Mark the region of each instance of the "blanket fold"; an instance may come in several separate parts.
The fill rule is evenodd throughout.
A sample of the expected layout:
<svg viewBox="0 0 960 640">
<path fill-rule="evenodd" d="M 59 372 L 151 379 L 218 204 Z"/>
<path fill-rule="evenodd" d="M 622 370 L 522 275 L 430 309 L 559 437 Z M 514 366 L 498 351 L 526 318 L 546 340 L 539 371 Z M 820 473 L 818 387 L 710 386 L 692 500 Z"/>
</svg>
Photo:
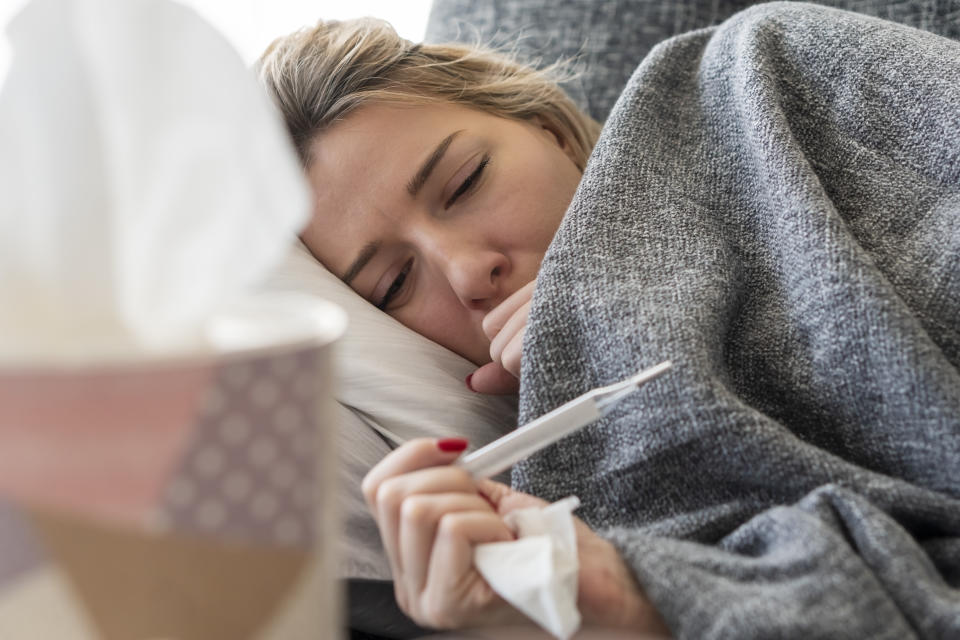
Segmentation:
<svg viewBox="0 0 960 640">
<path fill-rule="evenodd" d="M 657 47 L 641 64 L 612 111 L 573 202 L 542 264 L 524 343 L 520 422 L 526 422 L 595 386 L 611 383 L 666 358 L 675 361 L 675 371 L 640 391 L 605 419 L 516 466 L 513 486 L 549 500 L 576 493 L 584 503 L 579 515 L 615 542 L 678 638 L 860 637 L 960 638 L 960 44 L 928 33 L 852 13 L 798 3 L 772 3 L 744 11 L 718 27 L 679 36 Z"/>
</svg>

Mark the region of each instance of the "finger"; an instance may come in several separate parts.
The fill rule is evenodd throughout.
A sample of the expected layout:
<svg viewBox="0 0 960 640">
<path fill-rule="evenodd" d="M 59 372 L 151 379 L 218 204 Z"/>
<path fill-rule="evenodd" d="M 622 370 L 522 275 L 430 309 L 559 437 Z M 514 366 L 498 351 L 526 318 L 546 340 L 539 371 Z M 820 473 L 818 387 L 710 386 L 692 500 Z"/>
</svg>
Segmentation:
<svg viewBox="0 0 960 640">
<path fill-rule="evenodd" d="M 402 509 L 405 502 L 413 496 L 420 494 L 459 492 L 477 496 L 476 486 L 471 476 L 461 468 L 448 466 L 415 471 L 386 479 L 379 488 L 372 511 L 378 526 L 384 547 L 393 564 L 395 580 L 400 580 L 406 569 L 400 554 L 399 531 Z"/>
<path fill-rule="evenodd" d="M 482 328 L 486 336 L 492 340 L 502 329 L 507 322 L 522 305 L 530 301 L 536 281 L 534 280 L 522 287 L 512 294 L 486 315 L 482 322 Z"/>
<path fill-rule="evenodd" d="M 502 367 L 513 375 L 519 380 L 521 368 L 522 345 L 526 327 L 522 327 L 506 345 L 500 355 L 499 360 Z"/>
<path fill-rule="evenodd" d="M 451 493 L 441 494 L 419 494 L 411 496 L 404 501 L 401 511 L 399 535 L 400 563 L 403 567 L 403 587 L 407 592 L 407 597 L 419 597 L 424 588 L 431 554 L 439 522 L 442 517 L 449 513 L 473 511 L 493 513 L 490 503 L 477 494 Z"/>
<path fill-rule="evenodd" d="M 502 362 L 502 354 L 504 349 L 509 342 L 514 339 L 517 334 L 522 332 L 528 320 L 530 305 L 529 301 L 520 306 L 512 316 L 507 321 L 501 330 L 491 339 L 490 353 L 491 359 L 495 362 Z"/>
<path fill-rule="evenodd" d="M 513 534 L 499 516 L 489 511 L 471 511 L 446 514 L 440 519 L 428 567 L 426 586 L 418 603 L 418 622 L 437 628 L 452 628 L 476 622 L 479 615 L 484 614 L 492 601 L 499 599 L 473 567 L 473 551 L 477 544 L 509 541 L 515 539 Z"/>
<path fill-rule="evenodd" d="M 492 362 L 478 368 L 470 377 L 469 386 L 474 392 L 497 395 L 509 395 L 516 394 L 519 389 L 519 379 L 503 368 L 501 364 L 496 362 Z"/>
<path fill-rule="evenodd" d="M 489 479 L 480 479 L 475 482 L 480 495 L 488 501 L 500 515 L 504 515 L 515 509 L 537 507 L 542 508 L 550 504 L 537 497 L 517 491 L 506 485 Z"/>
<path fill-rule="evenodd" d="M 409 441 L 387 455 L 367 473 L 362 482 L 361 489 L 368 506 L 371 510 L 375 509 L 376 497 L 381 485 L 386 479 L 423 468 L 451 464 L 467 446 L 465 439 L 457 443 L 455 439 L 445 439 L 421 438 Z"/>
</svg>

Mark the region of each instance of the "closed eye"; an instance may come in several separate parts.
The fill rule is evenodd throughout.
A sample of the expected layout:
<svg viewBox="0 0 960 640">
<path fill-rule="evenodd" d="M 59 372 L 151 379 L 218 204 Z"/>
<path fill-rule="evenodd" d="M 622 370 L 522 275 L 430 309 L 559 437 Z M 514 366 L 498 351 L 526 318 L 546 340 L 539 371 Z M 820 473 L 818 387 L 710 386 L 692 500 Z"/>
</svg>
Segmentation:
<svg viewBox="0 0 960 640">
<path fill-rule="evenodd" d="M 461 196 L 469 191 L 480 178 L 484 170 L 488 165 L 490 161 L 490 155 L 484 155 L 477 167 L 462 183 L 444 204 L 444 209 L 449 209 L 457 200 Z"/>
<path fill-rule="evenodd" d="M 389 304 L 403 289 L 413 265 L 413 258 L 410 258 L 404 265 L 380 301 L 376 303 L 377 308 L 381 310 L 385 310 Z"/>
</svg>

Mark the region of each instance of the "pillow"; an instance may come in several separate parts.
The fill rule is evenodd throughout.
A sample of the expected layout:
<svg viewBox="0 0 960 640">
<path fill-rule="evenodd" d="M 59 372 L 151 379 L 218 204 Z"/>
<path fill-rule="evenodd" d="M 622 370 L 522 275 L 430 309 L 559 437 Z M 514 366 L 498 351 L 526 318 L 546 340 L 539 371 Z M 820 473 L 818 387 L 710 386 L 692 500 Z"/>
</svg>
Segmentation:
<svg viewBox="0 0 960 640">
<path fill-rule="evenodd" d="M 467 437 L 474 449 L 512 430 L 516 425 L 516 396 L 489 396 L 469 391 L 463 379 L 477 367 L 460 356 L 418 334 L 370 304 L 322 266 L 298 240 L 262 287 L 270 291 L 294 291 L 324 298 L 344 308 L 350 320 L 345 334 L 334 348 L 334 363 L 338 387 L 334 390 L 337 406 L 338 447 L 342 522 L 344 530 L 340 575 L 345 578 L 390 579 L 390 572 L 373 519 L 367 512 L 359 485 L 366 472 L 397 444 L 415 437 Z"/>
</svg>

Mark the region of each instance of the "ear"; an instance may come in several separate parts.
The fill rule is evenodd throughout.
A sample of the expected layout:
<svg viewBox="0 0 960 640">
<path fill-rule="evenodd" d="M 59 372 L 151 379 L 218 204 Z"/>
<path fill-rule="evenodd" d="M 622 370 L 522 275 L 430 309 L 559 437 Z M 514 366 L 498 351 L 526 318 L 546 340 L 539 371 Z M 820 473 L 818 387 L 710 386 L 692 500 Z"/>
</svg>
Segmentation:
<svg viewBox="0 0 960 640">
<path fill-rule="evenodd" d="M 550 136 L 551 141 L 555 143 L 576 165 L 577 163 L 572 148 L 562 131 L 556 126 L 539 115 L 532 117 L 532 122 L 546 134 Z"/>
</svg>

